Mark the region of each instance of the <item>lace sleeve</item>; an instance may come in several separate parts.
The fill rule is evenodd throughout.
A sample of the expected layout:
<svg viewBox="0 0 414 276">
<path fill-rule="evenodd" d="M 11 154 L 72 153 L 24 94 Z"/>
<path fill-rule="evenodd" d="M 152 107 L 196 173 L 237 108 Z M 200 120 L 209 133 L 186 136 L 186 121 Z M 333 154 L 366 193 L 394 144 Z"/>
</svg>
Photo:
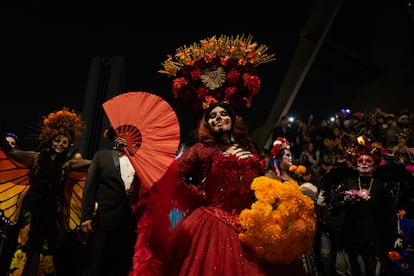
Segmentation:
<svg viewBox="0 0 414 276">
<path fill-rule="evenodd" d="M 182 154 L 182 156 L 177 160 L 179 168 L 178 173 L 178 177 L 185 181 L 186 183 L 191 185 L 198 186 L 202 184 L 210 168 L 213 157 L 216 153 L 220 151 L 218 147 L 209 147 L 202 143 L 197 143 Z"/>
</svg>

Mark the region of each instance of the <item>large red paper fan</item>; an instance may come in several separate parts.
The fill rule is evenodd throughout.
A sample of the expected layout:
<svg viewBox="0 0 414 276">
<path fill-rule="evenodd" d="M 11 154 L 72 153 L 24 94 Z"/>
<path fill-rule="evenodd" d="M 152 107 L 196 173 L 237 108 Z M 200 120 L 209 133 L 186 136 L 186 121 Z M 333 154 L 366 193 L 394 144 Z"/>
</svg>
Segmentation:
<svg viewBox="0 0 414 276">
<path fill-rule="evenodd" d="M 176 156 L 180 140 L 180 126 L 175 112 L 167 102 L 158 96 L 144 91 L 125 93 L 118 95 L 103 103 L 103 107 L 109 120 L 117 135 L 126 139 L 127 141 L 126 153 L 130 160 L 144 187 L 149 188 L 162 177 Z"/>
</svg>

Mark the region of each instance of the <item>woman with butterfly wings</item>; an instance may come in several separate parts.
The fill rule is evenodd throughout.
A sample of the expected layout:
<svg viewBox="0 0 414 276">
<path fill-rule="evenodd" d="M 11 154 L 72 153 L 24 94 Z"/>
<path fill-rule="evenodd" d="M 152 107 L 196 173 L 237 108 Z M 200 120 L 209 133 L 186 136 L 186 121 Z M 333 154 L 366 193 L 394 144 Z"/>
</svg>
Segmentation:
<svg viewBox="0 0 414 276">
<path fill-rule="evenodd" d="M 70 147 L 77 143 L 84 127 L 84 123 L 76 112 L 65 107 L 42 118 L 40 137 L 41 143 L 39 152 L 18 150 L 11 148 L 4 136 L 0 138 L 0 215 L 5 223 L 10 225 L 17 224 L 18 230 L 18 240 L 10 265 L 8 275 L 56 275 L 56 269 L 53 257 L 59 245 L 63 232 L 78 229 L 79 223 L 81 196 L 83 186 L 90 160 L 76 160 L 69 157 Z"/>
</svg>

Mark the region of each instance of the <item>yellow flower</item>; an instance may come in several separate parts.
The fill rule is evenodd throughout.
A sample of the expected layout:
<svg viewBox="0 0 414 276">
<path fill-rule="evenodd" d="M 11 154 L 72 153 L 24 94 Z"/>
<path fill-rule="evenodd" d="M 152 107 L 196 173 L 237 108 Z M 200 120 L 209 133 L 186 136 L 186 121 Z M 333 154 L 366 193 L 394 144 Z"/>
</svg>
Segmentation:
<svg viewBox="0 0 414 276">
<path fill-rule="evenodd" d="M 314 208 L 314 202 L 307 196 L 303 195 L 297 183 L 293 181 L 282 182 L 265 176 L 261 176 L 254 179 L 251 185 L 251 189 L 254 190 L 257 200 L 252 204 L 250 209 L 244 209 L 241 213 L 239 219 L 244 231 L 239 234 L 239 239 L 259 258 L 271 263 L 292 263 L 295 259 L 311 250 L 316 229 L 316 216 Z"/>
<path fill-rule="evenodd" d="M 22 272 L 27 259 L 26 253 L 20 249 L 18 249 L 14 254 L 13 258 L 12 259 L 10 267 L 11 269 L 15 269 Z"/>
<path fill-rule="evenodd" d="M 168 54 L 168 58 L 162 63 L 163 69 L 159 70 L 160 73 L 175 76 L 178 71 L 185 65 L 191 65 L 196 61 L 207 57 L 209 59 L 220 56 L 238 59 L 241 63 L 244 60 L 256 66 L 265 63 L 275 60 L 275 54 L 267 54 L 268 48 L 266 45 L 259 45 L 255 42 L 252 42 L 253 38 L 250 34 L 246 36 L 244 35 L 231 36 L 221 35 L 219 37 L 213 36 L 209 38 L 203 39 L 188 46 L 183 46 L 178 48 L 174 56 Z"/>
<path fill-rule="evenodd" d="M 29 239 L 30 224 L 28 224 L 19 230 L 18 241 L 18 243 L 22 245 L 25 245 Z"/>
<path fill-rule="evenodd" d="M 53 261 L 53 256 L 51 255 L 41 255 L 41 259 L 39 265 L 40 270 L 44 272 L 46 276 L 47 275 L 52 273 L 55 271 L 55 267 Z"/>
</svg>

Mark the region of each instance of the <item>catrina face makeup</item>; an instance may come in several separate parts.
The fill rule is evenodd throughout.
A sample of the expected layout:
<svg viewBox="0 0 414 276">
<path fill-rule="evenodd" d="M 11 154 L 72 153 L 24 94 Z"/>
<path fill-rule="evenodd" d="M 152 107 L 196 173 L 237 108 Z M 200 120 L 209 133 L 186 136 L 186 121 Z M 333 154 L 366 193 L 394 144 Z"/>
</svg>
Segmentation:
<svg viewBox="0 0 414 276">
<path fill-rule="evenodd" d="M 288 170 L 289 168 L 292 164 L 293 157 L 291 152 L 290 149 L 286 149 L 288 148 L 284 149 L 283 150 L 283 156 L 282 154 L 280 165 L 281 169 Z"/>
<path fill-rule="evenodd" d="M 373 172 L 375 163 L 373 157 L 372 157 L 368 155 L 362 155 L 358 157 L 357 162 L 357 170 L 361 173 L 366 174 L 370 174 Z"/>
<path fill-rule="evenodd" d="M 52 141 L 51 148 L 57 153 L 61 153 L 66 150 L 69 146 L 69 138 L 61 134 L 58 134 Z"/>
<path fill-rule="evenodd" d="M 218 107 L 213 108 L 209 114 L 208 121 L 208 123 L 213 133 L 214 132 L 222 132 L 230 130 L 232 125 L 232 121 L 231 118 L 226 109 L 222 108 L 224 107 L 216 106 Z"/>
</svg>

